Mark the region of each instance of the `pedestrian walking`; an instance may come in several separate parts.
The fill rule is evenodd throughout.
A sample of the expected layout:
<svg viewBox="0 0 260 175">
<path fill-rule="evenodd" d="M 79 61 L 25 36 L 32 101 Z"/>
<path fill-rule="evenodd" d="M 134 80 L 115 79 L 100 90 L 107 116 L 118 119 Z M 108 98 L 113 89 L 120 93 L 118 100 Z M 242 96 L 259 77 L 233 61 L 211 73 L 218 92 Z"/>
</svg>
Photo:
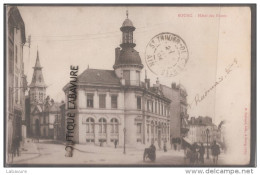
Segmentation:
<svg viewBox="0 0 260 175">
<path fill-rule="evenodd" d="M 194 165 L 197 163 L 198 163 L 198 157 L 197 146 L 195 142 L 191 147 L 191 150 L 190 155 L 191 153 L 190 158 L 190 163 Z"/>
<path fill-rule="evenodd" d="M 163 148 L 165 153 L 166 152 L 167 152 L 166 142 L 165 140 Z"/>
<path fill-rule="evenodd" d="M 218 156 L 220 153 L 220 148 L 218 144 L 217 146 L 215 139 L 211 148 L 213 159 L 213 164 L 217 165 L 218 157 Z"/>
<path fill-rule="evenodd" d="M 114 143 L 115 148 L 117 148 L 118 139 L 117 141 L 115 138 Z"/>
<path fill-rule="evenodd" d="M 13 142 L 13 146 L 12 147 L 14 156 L 20 156 L 19 150 L 20 148 L 20 141 L 19 136 L 15 136 Z"/>
<path fill-rule="evenodd" d="M 202 164 L 204 164 L 204 160 L 205 148 L 202 142 L 201 145 L 199 149 L 199 162 Z"/>
<path fill-rule="evenodd" d="M 177 150 L 177 146 L 175 142 L 174 144 L 174 150 L 176 151 Z"/>
</svg>

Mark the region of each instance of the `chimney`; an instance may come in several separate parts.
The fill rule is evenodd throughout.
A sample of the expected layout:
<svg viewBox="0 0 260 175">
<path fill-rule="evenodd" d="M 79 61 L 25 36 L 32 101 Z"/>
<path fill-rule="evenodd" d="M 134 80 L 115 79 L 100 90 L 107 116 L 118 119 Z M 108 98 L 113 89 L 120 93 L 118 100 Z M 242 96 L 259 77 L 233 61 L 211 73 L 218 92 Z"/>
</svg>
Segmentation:
<svg viewBox="0 0 260 175">
<path fill-rule="evenodd" d="M 150 79 L 147 78 L 147 74 L 145 69 L 145 84 L 146 88 L 148 88 L 149 90 L 150 86 Z"/>
<path fill-rule="evenodd" d="M 118 57 L 119 59 L 120 52 L 120 48 L 118 47 L 116 48 L 115 49 L 115 62 L 117 62 Z"/>
<path fill-rule="evenodd" d="M 159 82 L 159 78 L 157 76 L 156 84 L 159 85 L 160 83 Z"/>
<path fill-rule="evenodd" d="M 150 79 L 145 79 L 146 88 L 150 88 Z"/>
</svg>

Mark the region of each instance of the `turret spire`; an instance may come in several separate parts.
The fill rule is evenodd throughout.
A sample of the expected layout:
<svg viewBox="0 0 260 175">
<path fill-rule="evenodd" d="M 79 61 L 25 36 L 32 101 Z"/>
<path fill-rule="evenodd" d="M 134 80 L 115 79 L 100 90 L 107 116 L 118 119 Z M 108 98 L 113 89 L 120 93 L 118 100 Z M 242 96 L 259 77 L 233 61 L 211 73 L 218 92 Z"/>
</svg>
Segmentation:
<svg viewBox="0 0 260 175">
<path fill-rule="evenodd" d="M 39 53 L 38 48 L 37 50 L 37 54 L 36 58 L 35 67 L 33 67 L 34 70 L 31 83 L 29 87 L 30 87 L 30 93 L 29 91 L 30 97 L 30 99 L 31 103 L 36 104 L 43 104 L 44 102 L 45 97 L 46 93 L 46 89 L 47 87 L 44 81 L 42 70 L 42 68 L 40 64 Z"/>
<path fill-rule="evenodd" d="M 31 84 L 30 86 L 32 87 L 37 86 L 42 87 L 46 87 L 46 86 L 44 82 L 42 71 L 42 68 L 40 64 L 39 53 L 38 49 L 37 52 L 37 53 L 35 65 L 33 68 L 34 70 Z"/>
<path fill-rule="evenodd" d="M 37 50 L 37 54 L 35 66 L 34 68 L 42 68 L 40 64 L 39 53 L 38 48 Z"/>
<path fill-rule="evenodd" d="M 128 20 L 128 10 L 126 10 L 126 16 Z"/>
</svg>

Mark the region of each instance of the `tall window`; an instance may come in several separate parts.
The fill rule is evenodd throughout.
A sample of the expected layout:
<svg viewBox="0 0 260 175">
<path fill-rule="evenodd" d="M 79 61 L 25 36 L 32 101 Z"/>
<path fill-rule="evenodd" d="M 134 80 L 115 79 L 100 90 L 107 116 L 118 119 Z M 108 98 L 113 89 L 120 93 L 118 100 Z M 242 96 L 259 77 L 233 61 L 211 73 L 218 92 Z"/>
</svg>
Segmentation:
<svg viewBox="0 0 260 175">
<path fill-rule="evenodd" d="M 141 123 L 137 123 L 137 133 L 141 133 L 141 128 L 142 124 Z"/>
<path fill-rule="evenodd" d="M 129 36 L 128 36 L 130 44 L 131 43 L 133 43 L 133 32 L 129 32 Z"/>
<path fill-rule="evenodd" d="M 104 94 L 100 94 L 99 97 L 99 108 L 106 108 L 106 95 Z"/>
<path fill-rule="evenodd" d="M 151 111 L 154 112 L 153 105 L 153 101 L 151 101 Z"/>
<path fill-rule="evenodd" d="M 149 100 L 147 100 L 147 111 L 150 111 L 149 104 Z"/>
<path fill-rule="evenodd" d="M 141 97 L 138 96 L 137 99 L 137 109 L 141 109 Z"/>
<path fill-rule="evenodd" d="M 15 62 L 16 64 L 18 59 L 17 58 L 18 54 L 17 49 L 17 45 L 15 45 Z"/>
<path fill-rule="evenodd" d="M 136 85 L 139 86 L 140 80 L 140 71 L 136 71 Z"/>
<path fill-rule="evenodd" d="M 157 134 L 157 122 L 155 122 L 155 134 Z"/>
<path fill-rule="evenodd" d="M 86 121 L 86 132 L 89 133 L 94 133 L 94 119 L 92 118 L 88 118 Z"/>
<path fill-rule="evenodd" d="M 154 124 L 152 120 L 151 125 L 151 133 L 154 134 Z"/>
<path fill-rule="evenodd" d="M 107 124 L 106 119 L 102 118 L 100 119 L 99 120 L 99 133 L 106 133 L 106 128 Z"/>
<path fill-rule="evenodd" d="M 93 100 L 94 102 L 93 97 L 95 95 L 92 94 L 87 94 L 87 107 L 89 108 L 93 108 Z"/>
<path fill-rule="evenodd" d="M 113 108 L 117 108 L 117 95 L 112 95 L 111 98 L 111 107 Z"/>
<path fill-rule="evenodd" d="M 126 85 L 130 85 L 130 70 L 123 70 L 123 78 L 125 79 L 125 83 Z"/>
<path fill-rule="evenodd" d="M 43 133 L 44 138 L 46 135 L 46 128 L 44 126 Z"/>
<path fill-rule="evenodd" d="M 155 102 L 155 113 L 157 113 L 157 102 Z"/>
<path fill-rule="evenodd" d="M 42 101 L 43 101 L 43 93 L 41 92 L 39 92 L 39 100 Z"/>
<path fill-rule="evenodd" d="M 158 103 L 158 113 L 160 116 L 160 107 L 161 107 L 160 103 Z"/>
<path fill-rule="evenodd" d="M 15 76 L 15 86 L 14 90 L 15 94 L 15 103 L 18 104 L 18 93 L 19 89 L 18 84 L 18 78 L 19 77 Z"/>
<path fill-rule="evenodd" d="M 116 118 L 112 118 L 114 119 L 111 119 L 111 133 L 118 133 L 118 120 Z"/>
</svg>

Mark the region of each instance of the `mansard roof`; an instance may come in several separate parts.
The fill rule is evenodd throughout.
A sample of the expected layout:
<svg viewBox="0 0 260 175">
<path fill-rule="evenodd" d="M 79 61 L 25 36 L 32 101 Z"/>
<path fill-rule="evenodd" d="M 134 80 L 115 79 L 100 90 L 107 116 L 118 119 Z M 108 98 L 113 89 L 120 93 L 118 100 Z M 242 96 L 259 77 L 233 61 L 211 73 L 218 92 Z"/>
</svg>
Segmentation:
<svg viewBox="0 0 260 175">
<path fill-rule="evenodd" d="M 120 85 L 120 79 L 118 78 L 117 77 L 114 71 L 115 70 L 109 70 L 95 69 L 91 69 L 87 68 L 83 73 L 78 76 L 78 81 L 81 85 L 81 83 L 93 84 L 110 85 Z"/>
</svg>

